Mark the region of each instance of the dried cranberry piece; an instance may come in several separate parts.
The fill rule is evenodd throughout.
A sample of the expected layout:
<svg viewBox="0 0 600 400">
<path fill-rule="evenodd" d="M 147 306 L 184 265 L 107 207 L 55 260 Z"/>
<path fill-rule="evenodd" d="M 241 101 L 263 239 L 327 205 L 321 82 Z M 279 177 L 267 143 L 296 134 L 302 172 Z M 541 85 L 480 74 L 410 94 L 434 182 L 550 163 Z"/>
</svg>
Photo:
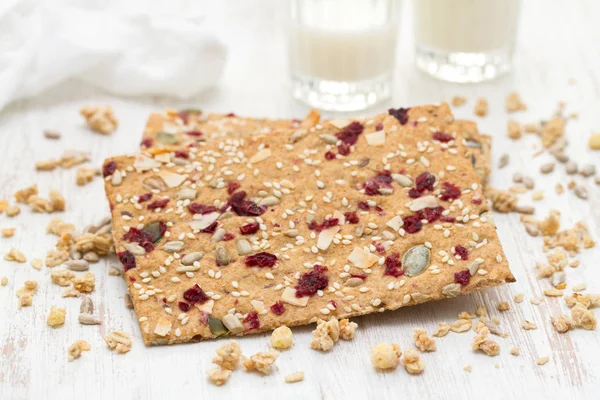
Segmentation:
<svg viewBox="0 0 600 400">
<path fill-rule="evenodd" d="M 169 202 L 169 199 L 159 199 L 161 200 L 156 200 L 148 204 L 148 209 L 164 208 Z"/>
<path fill-rule="evenodd" d="M 278 315 L 282 315 L 285 311 L 285 307 L 282 301 L 278 301 L 269 307 L 274 314 Z"/>
<path fill-rule="evenodd" d="M 413 198 L 418 198 L 422 195 L 421 194 L 417 189 L 413 188 L 411 188 L 408 193 L 409 197 L 415 199 Z"/>
<path fill-rule="evenodd" d="M 456 245 L 455 248 L 455 252 L 458 256 L 459 255 L 462 260 L 468 260 L 468 251 L 464 246 L 460 245 Z"/>
<path fill-rule="evenodd" d="M 229 241 L 235 238 L 235 235 L 233 233 L 227 232 L 226 232 L 223 237 L 222 240 L 225 241 Z"/>
<path fill-rule="evenodd" d="M 197 283 L 195 285 L 185 291 L 183 294 L 184 299 L 188 302 L 193 304 L 198 303 L 202 304 L 209 300 L 209 298 Z"/>
<path fill-rule="evenodd" d="M 440 199 L 446 201 L 458 199 L 461 195 L 462 193 L 459 187 L 455 185 L 448 182 L 445 182 L 442 184 L 443 190 L 440 197 Z"/>
<path fill-rule="evenodd" d="M 185 133 L 188 134 L 186 135 L 193 137 L 199 137 L 203 136 L 203 132 L 199 131 L 190 131 Z"/>
<path fill-rule="evenodd" d="M 346 156 L 349 154 L 350 154 L 350 145 L 349 145 L 345 143 L 340 143 L 337 147 L 339 154 Z"/>
<path fill-rule="evenodd" d="M 407 233 L 412 234 L 418 232 L 422 229 L 422 224 L 421 219 L 417 216 L 412 215 L 414 216 L 408 216 L 403 219 L 404 223 L 403 228 Z"/>
<path fill-rule="evenodd" d="M 176 150 L 174 154 L 176 156 L 174 157 L 180 158 L 189 159 L 189 154 L 187 151 L 183 150 Z"/>
<path fill-rule="evenodd" d="M 188 206 L 188 210 L 193 214 L 202 214 L 202 215 L 211 213 L 216 211 L 217 210 L 215 206 L 196 203 L 190 203 Z"/>
<path fill-rule="evenodd" d="M 462 285 L 465 285 L 469 284 L 471 276 L 470 273 L 471 272 L 467 269 L 455 273 L 454 276 L 454 282 Z"/>
<path fill-rule="evenodd" d="M 454 223 L 456 220 L 456 218 L 452 216 L 443 216 L 439 219 L 443 222 Z"/>
<path fill-rule="evenodd" d="M 394 117 L 403 125 L 407 123 L 409 119 L 408 116 L 408 112 L 411 108 L 400 108 L 396 109 L 390 108 L 387 112 Z"/>
<path fill-rule="evenodd" d="M 334 307 L 332 308 L 337 309 L 337 302 L 334 300 L 330 300 L 330 302 L 329 303 Z"/>
<path fill-rule="evenodd" d="M 476 197 L 472 198 L 471 202 L 476 205 L 478 205 L 482 204 L 482 199 L 480 198 L 474 198 Z"/>
<path fill-rule="evenodd" d="M 247 195 L 245 191 L 240 191 L 233 194 L 230 198 L 227 204 L 231 206 L 232 210 L 239 216 L 257 216 L 261 215 L 266 212 L 267 208 L 258 205 L 252 201 L 244 199 Z"/>
<path fill-rule="evenodd" d="M 255 311 L 251 311 L 253 312 L 248 313 L 246 317 L 243 319 L 243 323 L 248 325 L 247 326 L 247 330 L 251 330 L 260 328 L 260 323 L 258 317 L 258 313 Z"/>
<path fill-rule="evenodd" d="M 245 265 L 249 267 L 258 267 L 263 268 L 268 267 L 272 267 L 277 263 L 277 258 L 275 255 L 265 252 L 261 252 L 256 254 L 246 257 L 245 261 Z"/>
<path fill-rule="evenodd" d="M 309 230 L 314 230 L 318 232 L 320 232 L 326 229 L 340 225 L 339 224 L 339 219 L 337 218 L 329 218 L 327 219 L 326 219 L 320 224 L 314 221 L 311 222 L 308 226 Z"/>
<path fill-rule="evenodd" d="M 140 243 L 140 244 L 144 249 L 146 253 L 149 253 L 155 249 L 155 247 L 152 243 L 147 241 L 148 242 L 144 242 Z"/>
<path fill-rule="evenodd" d="M 296 291 L 296 297 L 311 296 L 315 294 L 319 290 L 325 289 L 328 285 L 328 278 L 325 273 L 328 269 L 326 267 L 316 264 L 311 271 L 306 273 L 302 275 L 295 287 Z"/>
<path fill-rule="evenodd" d="M 365 280 L 367 278 L 367 274 L 351 274 L 351 277 L 354 278 L 359 278 L 363 280 Z"/>
<path fill-rule="evenodd" d="M 151 147 L 153 142 L 151 138 L 143 138 L 140 144 L 140 146 L 144 148 L 148 148 Z"/>
<path fill-rule="evenodd" d="M 375 126 L 375 130 L 377 131 L 382 130 L 384 126 L 383 125 L 381 122 L 377 123 Z"/>
<path fill-rule="evenodd" d="M 383 188 L 391 188 L 391 184 L 392 180 L 391 173 L 390 171 L 381 171 L 374 177 L 370 178 L 365 182 L 364 186 L 365 194 L 370 195 L 378 195 L 379 193 L 378 189 Z"/>
<path fill-rule="evenodd" d="M 135 257 L 131 252 L 127 251 L 125 251 L 118 253 L 118 255 L 119 260 L 122 264 L 125 272 L 133 268 L 136 268 L 136 261 Z"/>
<path fill-rule="evenodd" d="M 115 171 L 117 166 L 115 161 L 108 161 L 110 162 L 104 164 L 103 167 L 103 177 L 106 177 L 112 175 Z"/>
<path fill-rule="evenodd" d="M 240 183 L 236 181 L 231 181 L 229 182 L 228 183 L 228 193 L 229 195 L 233 194 L 236 190 L 240 188 Z"/>
<path fill-rule="evenodd" d="M 371 243 L 373 244 L 377 252 L 381 254 L 385 253 L 385 248 L 383 244 L 379 242 L 375 242 Z"/>
<path fill-rule="evenodd" d="M 340 132 L 336 133 L 336 137 L 346 144 L 350 146 L 355 144 L 358 140 L 359 135 L 363 132 L 364 128 L 362 124 L 357 121 L 355 121 L 344 127 Z"/>
<path fill-rule="evenodd" d="M 402 265 L 399 257 L 399 253 L 395 252 L 385 258 L 385 268 L 384 275 L 396 277 L 402 276 L 405 272 L 401 269 Z"/>
<path fill-rule="evenodd" d="M 190 305 L 188 303 L 179 301 L 181 302 L 178 302 L 178 306 L 180 310 L 184 312 L 188 312 L 190 309 Z"/>
<path fill-rule="evenodd" d="M 352 224 L 357 224 L 359 221 L 358 213 L 355 211 L 351 211 L 353 212 L 345 212 L 344 215 L 346 222 Z"/>
<path fill-rule="evenodd" d="M 421 220 L 425 219 L 426 220 L 430 223 L 437 221 L 441 217 L 444 210 L 444 208 L 440 206 L 436 207 L 430 207 L 419 210 L 417 213 L 418 218 Z"/>
<path fill-rule="evenodd" d="M 328 150 L 325 154 L 325 159 L 330 160 L 332 160 L 336 158 L 336 156 L 333 152 L 329 151 Z"/>
<path fill-rule="evenodd" d="M 229 118 L 233 117 L 236 117 L 235 113 L 231 112 L 227 114 L 226 113 L 226 117 L 231 117 Z"/>
<path fill-rule="evenodd" d="M 451 141 L 455 139 L 450 135 L 443 132 L 438 131 L 433 134 L 432 138 L 437 141 L 444 143 L 450 142 Z"/>
<path fill-rule="evenodd" d="M 151 236 L 150 234 L 138 229 L 134 227 L 131 227 L 127 233 L 123 236 L 123 239 L 131 243 L 133 242 L 141 244 L 142 243 L 147 241 L 151 241 Z"/>
<path fill-rule="evenodd" d="M 255 233 L 260 229 L 260 225 L 258 222 L 254 222 L 241 226 L 239 229 L 241 234 L 246 235 L 250 235 Z"/>
<path fill-rule="evenodd" d="M 151 199 L 153 195 L 153 194 L 149 192 L 144 194 L 138 197 L 138 203 L 142 203 Z"/>
<path fill-rule="evenodd" d="M 422 193 L 426 190 L 433 190 L 433 186 L 435 182 L 435 176 L 432 174 L 428 172 L 424 172 L 418 176 L 415 181 L 415 186 L 416 190 Z"/>
<path fill-rule="evenodd" d="M 207 227 L 201 230 L 201 232 L 205 233 L 209 233 L 211 234 L 215 232 L 217 227 L 218 227 L 218 221 L 215 221 Z"/>
<path fill-rule="evenodd" d="M 360 201 L 357 206 L 358 208 L 362 210 L 367 211 L 370 209 L 368 202 L 364 201 Z"/>
</svg>

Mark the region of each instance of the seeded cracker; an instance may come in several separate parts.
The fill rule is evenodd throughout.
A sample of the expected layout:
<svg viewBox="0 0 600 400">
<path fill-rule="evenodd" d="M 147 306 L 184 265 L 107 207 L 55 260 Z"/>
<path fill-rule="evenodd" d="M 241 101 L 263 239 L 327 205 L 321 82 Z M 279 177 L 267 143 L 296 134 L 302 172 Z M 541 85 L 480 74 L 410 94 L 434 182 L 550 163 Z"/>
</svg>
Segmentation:
<svg viewBox="0 0 600 400">
<path fill-rule="evenodd" d="M 187 150 L 187 156 L 175 162 L 175 150 L 111 158 L 104 163 L 105 186 L 112 211 L 114 241 L 146 344 L 168 344 L 265 331 L 284 325 L 301 325 L 334 316 L 339 319 L 455 296 L 514 281 L 498 240 L 477 175 L 461 135 L 449 142 L 434 140 L 436 132 L 452 132 L 453 120 L 447 105 L 393 110 L 386 114 L 358 121 L 330 121 L 298 135 L 298 130 L 240 139 L 223 138 L 201 143 Z M 112 175 L 119 174 L 122 179 L 115 185 Z M 457 244 L 465 249 L 454 255 Z"/>
</svg>

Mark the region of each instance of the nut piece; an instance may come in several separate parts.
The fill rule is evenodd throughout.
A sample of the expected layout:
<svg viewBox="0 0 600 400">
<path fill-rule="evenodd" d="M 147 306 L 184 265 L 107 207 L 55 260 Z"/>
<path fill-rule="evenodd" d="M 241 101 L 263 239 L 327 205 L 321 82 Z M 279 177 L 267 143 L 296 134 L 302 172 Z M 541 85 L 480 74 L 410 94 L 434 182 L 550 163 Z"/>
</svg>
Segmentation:
<svg viewBox="0 0 600 400">
<path fill-rule="evenodd" d="M 78 290 L 80 292 L 84 292 L 88 293 L 93 291 L 95 287 L 95 276 L 92 272 L 88 272 L 79 276 L 72 280 L 74 289 Z"/>
<path fill-rule="evenodd" d="M 79 186 L 83 186 L 92 181 L 95 176 L 99 174 L 99 170 L 96 168 L 92 168 L 82 166 L 82 167 L 78 168 L 76 175 L 76 184 Z"/>
<path fill-rule="evenodd" d="M 478 335 L 474 339 L 471 347 L 475 350 L 479 350 L 483 352 L 489 356 L 497 356 L 500 352 L 500 345 L 496 342 L 487 338 L 487 337 L 490 332 L 488 328 L 484 326 L 479 331 Z"/>
<path fill-rule="evenodd" d="M 118 122 L 111 107 L 109 106 L 87 106 L 80 109 L 80 114 L 85 117 L 87 125 L 94 131 L 105 135 L 112 134 L 118 125 Z"/>
<path fill-rule="evenodd" d="M 66 309 L 53 306 L 52 306 L 49 314 L 47 320 L 47 324 L 52 327 L 55 328 L 62 326 L 64 324 L 66 315 Z"/>
<path fill-rule="evenodd" d="M 272 366 L 277 358 L 279 354 L 279 352 L 273 349 L 271 349 L 266 352 L 259 352 L 252 356 L 248 359 L 244 357 L 243 365 L 246 371 L 258 370 L 262 375 L 269 375 L 272 371 Z"/>
<path fill-rule="evenodd" d="M 440 322 L 433 332 L 432 335 L 436 337 L 443 337 L 447 335 L 450 330 L 450 325 L 445 322 Z"/>
<path fill-rule="evenodd" d="M 19 299 L 19 303 L 18 307 L 19 309 L 25 306 L 32 306 L 32 298 L 36 291 L 38 284 L 36 281 L 25 281 L 24 286 L 17 289 L 16 294 Z"/>
<path fill-rule="evenodd" d="M 79 358 L 81 355 L 83 351 L 89 351 L 91 348 L 88 342 L 84 340 L 79 340 L 74 343 L 68 348 L 68 361 L 72 361 Z"/>
<path fill-rule="evenodd" d="M 405 352 L 403 360 L 403 363 L 407 372 L 411 374 L 420 374 L 424 369 L 424 361 L 420 358 L 420 354 L 413 348 L 408 348 Z"/>
<path fill-rule="evenodd" d="M 486 99 L 482 98 L 478 98 L 475 105 L 474 112 L 477 116 L 483 117 L 487 115 L 488 111 L 488 103 Z"/>
<path fill-rule="evenodd" d="M 425 329 L 421 328 L 414 328 L 413 331 L 414 336 L 413 337 L 415 346 L 421 351 L 426 352 L 431 352 L 436 350 L 436 344 L 435 340 L 429 337 Z"/>
<path fill-rule="evenodd" d="M 129 352 L 131 348 L 132 342 L 127 333 L 120 331 L 113 331 L 113 332 L 105 336 L 104 339 L 108 347 L 112 350 L 116 350 L 118 354 L 123 354 Z"/>
<path fill-rule="evenodd" d="M 505 102 L 505 106 L 506 112 L 510 113 L 520 111 L 526 111 L 527 107 L 522 101 L 519 94 L 515 92 L 512 92 L 506 97 Z"/>
<path fill-rule="evenodd" d="M 293 343 L 293 334 L 290 328 L 286 326 L 280 326 L 274 330 L 271 336 L 270 341 L 272 347 L 279 349 L 287 349 L 291 347 Z"/>
<path fill-rule="evenodd" d="M 230 370 L 235 370 L 240 363 L 241 353 L 241 349 L 238 343 L 234 340 L 231 340 L 217 348 L 215 356 L 212 361 L 213 363 L 218 365 L 221 369 Z"/>
<path fill-rule="evenodd" d="M 372 348 L 371 353 L 371 360 L 374 367 L 381 370 L 394 369 L 397 367 L 400 358 L 402 354 L 400 347 L 396 344 L 381 343 Z"/>
<path fill-rule="evenodd" d="M 7 228 L 3 228 L 1 231 L 1 233 L 4 238 L 9 238 L 13 236 L 16 230 L 16 228 L 14 227 L 11 227 Z"/>
<path fill-rule="evenodd" d="M 462 318 L 453 322 L 450 326 L 450 330 L 454 332 L 459 333 L 465 332 L 471 329 L 472 323 L 473 322 L 469 319 Z"/>
<path fill-rule="evenodd" d="M 347 319 L 343 319 L 339 321 L 340 338 L 344 340 L 352 340 L 354 337 L 356 330 L 358 326 L 355 322 L 351 322 Z"/>
<path fill-rule="evenodd" d="M 229 379 L 233 371 L 229 370 L 225 370 L 217 368 L 216 369 L 208 370 L 207 375 L 210 381 L 217 386 L 221 386 L 226 383 Z"/>
<path fill-rule="evenodd" d="M 20 263 L 25 263 L 27 260 L 23 253 L 15 248 L 11 248 L 8 253 L 4 254 L 4 259 L 8 261 L 12 261 Z"/>
<path fill-rule="evenodd" d="M 65 286 L 70 286 L 71 282 L 75 277 L 75 273 L 65 269 L 58 269 L 60 270 L 55 270 L 51 272 L 51 278 L 52 282 L 60 286 L 67 287 Z"/>
<path fill-rule="evenodd" d="M 464 105 L 467 101 L 467 100 L 465 97 L 461 96 L 453 96 L 451 99 L 451 103 L 453 107 L 460 107 Z"/>
<path fill-rule="evenodd" d="M 522 328 L 526 330 L 533 330 L 537 329 L 537 325 L 533 322 L 525 320 L 522 324 Z"/>
</svg>

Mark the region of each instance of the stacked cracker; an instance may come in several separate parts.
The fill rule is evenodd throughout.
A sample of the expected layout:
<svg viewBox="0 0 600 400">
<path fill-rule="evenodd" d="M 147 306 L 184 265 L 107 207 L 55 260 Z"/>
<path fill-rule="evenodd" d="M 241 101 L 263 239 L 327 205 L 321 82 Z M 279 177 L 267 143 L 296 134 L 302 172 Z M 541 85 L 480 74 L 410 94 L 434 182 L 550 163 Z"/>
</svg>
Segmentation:
<svg viewBox="0 0 600 400">
<path fill-rule="evenodd" d="M 345 318 L 455 296 L 514 281 L 488 211 L 481 182 L 489 171 L 489 140 L 478 134 L 473 122 L 455 121 L 447 105 L 400 109 L 370 118 L 318 122 L 320 116 L 313 112 L 303 121 L 256 120 L 226 115 L 205 116 L 193 110 L 151 115 L 144 136 L 142 154 L 107 159 L 103 168 L 107 196 L 111 205 L 115 243 L 146 345 L 167 344 L 267 331 L 282 325 L 302 325 L 330 316 Z"/>
</svg>

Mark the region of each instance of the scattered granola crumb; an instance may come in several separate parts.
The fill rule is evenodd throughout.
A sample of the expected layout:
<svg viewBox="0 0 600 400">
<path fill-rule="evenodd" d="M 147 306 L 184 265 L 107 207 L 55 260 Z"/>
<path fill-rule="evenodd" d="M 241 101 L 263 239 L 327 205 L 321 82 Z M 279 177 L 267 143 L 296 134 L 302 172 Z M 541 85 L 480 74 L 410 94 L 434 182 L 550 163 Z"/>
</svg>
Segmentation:
<svg viewBox="0 0 600 400">
<path fill-rule="evenodd" d="M 118 126 L 118 122 L 111 107 L 107 105 L 108 106 L 87 106 L 80 109 L 80 114 L 85 117 L 87 124 L 94 131 L 106 135 L 113 133 Z"/>
<path fill-rule="evenodd" d="M 545 288 L 544 291 L 545 296 L 552 297 L 562 297 L 564 292 L 563 291 L 556 288 Z"/>
<path fill-rule="evenodd" d="M 19 206 L 15 205 L 11 205 L 7 207 L 5 211 L 7 217 L 14 217 L 20 214 L 21 210 Z"/>
<path fill-rule="evenodd" d="M 128 353 L 131 349 L 132 342 L 127 333 L 122 331 L 113 331 L 104 337 L 105 342 L 106 342 L 108 347 L 112 350 L 116 350 L 120 354 Z"/>
<path fill-rule="evenodd" d="M 560 211 L 552 209 L 547 217 L 543 220 L 537 222 L 537 226 L 543 236 L 550 236 L 554 235 L 559 231 L 560 227 Z"/>
<path fill-rule="evenodd" d="M 512 139 L 516 140 L 521 138 L 522 136 L 522 130 L 521 126 L 519 122 L 513 120 L 509 120 L 507 124 L 507 136 Z"/>
<path fill-rule="evenodd" d="M 57 270 L 53 270 L 50 275 L 52 282 L 60 286 L 66 287 L 70 285 L 72 281 L 75 277 L 75 273 L 65 269 L 59 269 Z"/>
<path fill-rule="evenodd" d="M 38 190 L 37 185 L 33 185 L 17 191 L 17 192 L 14 193 L 14 197 L 17 202 L 22 203 L 27 203 L 30 197 L 38 194 Z"/>
<path fill-rule="evenodd" d="M 469 319 L 459 319 L 455 321 L 450 325 L 450 330 L 454 332 L 459 333 L 465 332 L 471 329 L 472 325 L 472 321 Z"/>
<path fill-rule="evenodd" d="M 588 293 L 584 294 L 576 293 L 571 294 L 573 295 L 565 297 L 565 302 L 569 308 L 574 307 L 577 303 L 581 303 L 585 308 L 595 307 L 600 305 L 600 294 L 596 294 Z"/>
<path fill-rule="evenodd" d="M 559 195 L 563 194 L 564 192 L 564 188 L 562 184 L 561 183 L 557 183 L 555 187 L 555 192 Z"/>
<path fill-rule="evenodd" d="M 535 201 L 539 201 L 543 200 L 544 196 L 544 192 L 541 190 L 539 191 L 535 191 L 532 195 L 532 200 Z"/>
<path fill-rule="evenodd" d="M 567 315 L 566 314 L 562 314 L 557 317 L 551 317 L 551 322 L 557 332 L 562 333 L 564 333 L 568 331 L 574 327 L 574 323 L 571 318 Z"/>
<path fill-rule="evenodd" d="M 492 188 L 493 187 L 488 186 L 485 191 L 486 197 L 490 200 L 492 204 L 492 208 L 496 211 L 503 213 L 507 213 L 515 210 L 517 206 L 517 202 L 518 200 L 515 194 L 510 192 Z"/>
<path fill-rule="evenodd" d="M 339 324 L 340 338 L 343 340 L 351 340 L 354 338 L 358 325 L 354 322 L 350 322 L 349 319 L 341 319 L 343 320 L 339 320 Z"/>
<path fill-rule="evenodd" d="M 542 145 L 547 148 L 551 146 L 556 143 L 558 139 L 564 136 L 565 120 L 560 117 L 555 117 L 546 123 L 543 127 L 541 134 Z"/>
<path fill-rule="evenodd" d="M 450 330 L 450 325 L 445 322 L 440 322 L 433 332 L 432 335 L 436 337 L 443 337 L 447 335 Z"/>
<path fill-rule="evenodd" d="M 256 370 L 265 375 L 269 375 L 272 370 L 272 366 L 277 358 L 279 354 L 279 352 L 273 349 L 271 349 L 266 352 L 261 352 L 257 353 L 249 358 L 250 359 L 244 357 L 243 366 L 248 371 Z"/>
<path fill-rule="evenodd" d="M 493 340 L 487 338 L 490 333 L 489 329 L 483 326 L 475 337 L 472 344 L 472 348 L 475 350 L 479 350 L 483 352 L 489 356 L 497 356 L 500 352 L 500 345 Z"/>
<path fill-rule="evenodd" d="M 217 348 L 215 357 L 213 358 L 212 362 L 220 367 L 220 368 L 228 370 L 235 370 L 240 363 L 241 353 L 241 349 L 237 341 L 233 340 L 229 340 L 228 342 L 222 345 Z"/>
<path fill-rule="evenodd" d="M 477 116 L 483 117 L 487 115 L 488 111 L 488 103 L 486 99 L 482 98 L 478 98 L 475 105 L 474 112 Z"/>
<path fill-rule="evenodd" d="M 533 322 L 525 320 L 525 321 L 522 322 L 522 328 L 526 330 L 533 330 L 537 329 L 537 325 Z"/>
<path fill-rule="evenodd" d="M 421 351 L 426 352 L 432 352 L 436 350 L 436 344 L 435 340 L 429 337 L 425 329 L 421 328 L 413 328 L 413 338 L 415 346 Z"/>
<path fill-rule="evenodd" d="M 75 227 L 72 223 L 67 223 L 58 218 L 53 218 L 49 223 L 46 229 L 46 232 L 52 234 L 59 236 L 69 233 L 73 233 L 75 231 Z"/>
<path fill-rule="evenodd" d="M 536 363 L 540 366 L 545 364 L 549 361 L 549 357 L 548 356 L 544 356 L 537 359 Z"/>
<path fill-rule="evenodd" d="M 12 261 L 20 263 L 25 263 L 27 260 L 25 256 L 22 252 L 15 248 L 11 248 L 8 253 L 4 254 L 4 259 L 7 261 Z"/>
<path fill-rule="evenodd" d="M 482 305 L 481 305 L 477 307 L 475 313 L 478 317 L 483 318 L 488 316 L 488 312 L 486 307 Z"/>
<path fill-rule="evenodd" d="M 47 324 L 51 327 L 56 328 L 61 326 L 64 324 L 66 315 L 66 309 L 53 306 L 52 306 L 49 314 L 47 320 Z"/>
<path fill-rule="evenodd" d="M 540 166 L 540 173 L 544 174 L 548 174 L 554 171 L 555 164 L 551 162 L 547 163 L 545 163 Z"/>
<path fill-rule="evenodd" d="M 534 305 L 538 305 L 541 304 L 542 300 L 541 298 L 531 298 L 530 301 L 530 303 Z"/>
<path fill-rule="evenodd" d="M 8 238 L 13 237 L 16 230 L 16 228 L 14 227 L 11 227 L 7 228 L 3 228 L 1 232 L 3 237 L 6 238 Z"/>
<path fill-rule="evenodd" d="M 214 369 L 208 370 L 207 375 L 210 381 L 217 386 L 221 386 L 227 382 L 231 376 L 233 371 L 229 370 L 217 368 L 216 368 Z"/>
<path fill-rule="evenodd" d="M 576 327 L 582 328 L 586 330 L 596 330 L 597 322 L 593 311 L 589 310 L 581 303 L 577 303 L 571 310 L 571 316 L 573 320 Z"/>
<path fill-rule="evenodd" d="M 51 206 L 53 211 L 64 211 L 66 207 L 66 203 L 64 198 L 61 194 L 61 193 L 56 190 L 52 189 L 54 190 L 50 190 L 49 194 Z"/>
<path fill-rule="evenodd" d="M 80 186 L 86 185 L 86 184 L 91 182 L 95 176 L 99 174 L 99 170 L 96 168 L 85 167 L 81 167 L 77 169 L 76 178 L 76 184 Z"/>
<path fill-rule="evenodd" d="M 424 369 L 424 362 L 421 358 L 419 353 L 413 348 L 410 348 L 405 351 L 403 359 L 403 363 L 407 372 L 411 374 L 420 374 Z"/>
<path fill-rule="evenodd" d="M 463 106 L 465 103 L 466 105 L 467 100 L 465 97 L 461 96 L 454 96 L 451 98 L 451 102 L 452 106 L 457 108 Z"/>
<path fill-rule="evenodd" d="M 49 171 L 53 170 L 60 164 L 59 160 L 55 159 L 47 159 L 45 160 L 35 161 L 35 166 L 36 170 L 41 171 Z"/>
<path fill-rule="evenodd" d="M 286 326 L 280 326 L 273 331 L 270 340 L 271 346 L 277 349 L 287 349 L 291 347 L 293 343 L 293 334 L 290 328 Z"/>
<path fill-rule="evenodd" d="M 371 353 L 371 359 L 373 366 L 377 369 L 383 370 L 390 369 L 395 369 L 399 363 L 399 359 L 402 354 L 400 347 L 396 344 L 381 343 L 372 348 Z"/>
<path fill-rule="evenodd" d="M 590 149 L 595 150 L 600 150 L 600 133 L 596 133 L 591 135 L 588 142 L 589 146 Z"/>
<path fill-rule="evenodd" d="M 51 129 L 45 129 L 43 132 L 45 138 L 50 139 L 60 139 L 61 135 L 62 134 L 58 131 Z"/>
<path fill-rule="evenodd" d="M 524 297 L 523 293 L 516 293 L 513 299 L 515 303 L 522 303 L 524 299 Z"/>
<path fill-rule="evenodd" d="M 122 275 L 122 271 L 118 268 L 113 265 L 111 265 L 110 267 L 109 265 L 108 274 L 110 276 L 120 276 Z"/>
<path fill-rule="evenodd" d="M 8 283 L 8 278 L 5 276 L 1 278 L 0 283 L 1 286 L 6 286 Z"/>
<path fill-rule="evenodd" d="M 8 206 L 8 202 L 4 200 L 0 200 L 0 214 L 4 212 L 7 208 Z"/>
<path fill-rule="evenodd" d="M 284 378 L 286 383 L 294 383 L 299 382 L 304 380 L 304 377 L 305 375 L 303 371 L 299 371 L 288 375 Z"/>
<path fill-rule="evenodd" d="M 472 366 L 470 364 L 466 364 L 468 365 L 465 365 L 463 369 L 468 372 L 472 372 Z"/>
<path fill-rule="evenodd" d="M 38 282 L 29 280 L 24 282 L 24 286 L 17 289 L 16 294 L 19 299 L 19 303 L 18 307 L 19 309 L 23 307 L 30 306 L 32 305 L 32 298 L 35 293 L 38 286 Z"/>
<path fill-rule="evenodd" d="M 68 288 L 64 290 L 61 295 L 63 298 L 67 298 L 71 297 L 72 298 L 76 298 L 80 297 L 80 292 L 72 288 Z"/>
<path fill-rule="evenodd" d="M 465 312 L 467 311 L 463 311 L 459 313 L 458 316 L 459 319 L 471 319 L 475 318 L 475 315 L 473 313 Z"/>
<path fill-rule="evenodd" d="M 505 106 L 506 112 L 510 113 L 520 111 L 526 111 L 527 107 L 522 101 L 519 94 L 515 92 L 512 92 L 506 97 L 505 102 Z"/>
<path fill-rule="evenodd" d="M 324 351 L 329 351 L 339 339 L 340 334 L 339 321 L 335 318 L 331 318 L 328 322 L 320 319 L 318 320 L 316 329 L 312 331 L 311 347 L 312 349 Z"/>
<path fill-rule="evenodd" d="M 502 154 L 498 162 L 498 168 L 501 169 L 505 167 L 509 164 L 510 160 L 510 159 L 509 155 L 505 153 L 506 154 Z"/>
<path fill-rule="evenodd" d="M 511 308 L 510 307 L 509 303 L 505 301 L 502 301 L 498 303 L 497 307 L 498 311 L 505 312 L 503 311 L 507 311 Z"/>
<path fill-rule="evenodd" d="M 84 340 L 79 340 L 74 343 L 68 348 L 68 360 L 71 361 L 80 358 L 81 355 L 83 351 L 89 351 L 91 348 L 88 342 Z"/>
<path fill-rule="evenodd" d="M 45 262 L 46 266 L 51 268 L 60 265 L 69 260 L 70 256 L 68 250 L 59 250 L 54 249 L 48 250 L 46 255 Z"/>
<path fill-rule="evenodd" d="M 79 292 L 83 292 L 88 293 L 93 291 L 95 287 L 95 276 L 92 272 L 87 272 L 83 274 L 76 277 L 72 280 L 74 289 L 78 290 Z"/>
<path fill-rule="evenodd" d="M 510 351 L 510 354 L 514 356 L 518 356 L 520 353 L 520 349 L 517 347 L 512 347 Z"/>
<path fill-rule="evenodd" d="M 53 212 L 53 209 L 51 201 L 42 197 L 37 195 L 33 195 L 28 198 L 27 203 L 30 207 L 33 212 L 40 213 L 49 213 Z"/>
</svg>

